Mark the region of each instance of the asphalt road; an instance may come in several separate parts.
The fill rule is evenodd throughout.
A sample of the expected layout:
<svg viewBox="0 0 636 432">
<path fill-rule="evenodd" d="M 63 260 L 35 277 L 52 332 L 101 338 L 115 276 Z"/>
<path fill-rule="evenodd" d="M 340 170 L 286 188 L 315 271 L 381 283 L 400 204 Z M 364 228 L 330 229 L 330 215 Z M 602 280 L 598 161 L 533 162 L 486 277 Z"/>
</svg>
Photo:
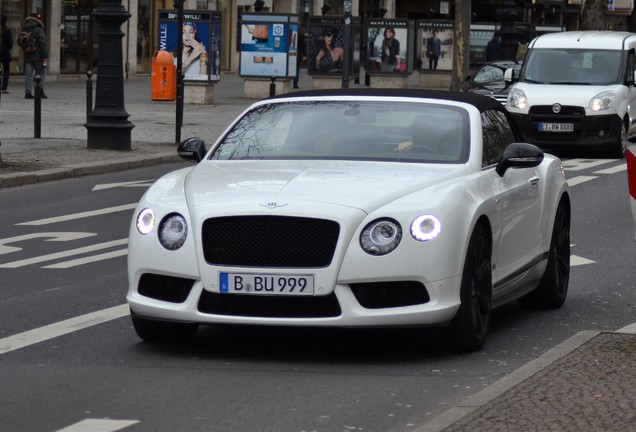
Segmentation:
<svg viewBox="0 0 636 432">
<path fill-rule="evenodd" d="M 569 297 L 563 308 L 556 311 L 525 310 L 512 303 L 494 312 L 490 337 L 482 351 L 470 354 L 455 354 L 435 329 L 341 330 L 213 327 L 201 330 L 192 343 L 181 345 L 150 345 L 141 342 L 132 329 L 125 305 L 126 283 L 126 239 L 134 205 L 151 181 L 182 163 L 0 190 L 0 374 L 0 431 L 227 431 L 416 431 L 444 411 L 544 353 L 583 329 L 614 330 L 636 322 L 635 255 L 634 226 L 628 204 L 624 161 L 585 159 L 564 161 L 572 188 L 572 268 Z"/>
</svg>

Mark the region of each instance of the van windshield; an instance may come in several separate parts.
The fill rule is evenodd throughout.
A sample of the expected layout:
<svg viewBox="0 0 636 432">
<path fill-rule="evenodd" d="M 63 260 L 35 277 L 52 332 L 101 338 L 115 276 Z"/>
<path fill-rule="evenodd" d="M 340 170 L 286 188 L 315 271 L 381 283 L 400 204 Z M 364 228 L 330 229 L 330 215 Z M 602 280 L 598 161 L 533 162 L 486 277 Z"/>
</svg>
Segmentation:
<svg viewBox="0 0 636 432">
<path fill-rule="evenodd" d="M 538 48 L 531 50 L 525 61 L 523 74 L 521 78 L 522 82 L 546 84 L 593 85 L 607 85 L 619 82 L 621 69 L 621 50 L 595 50 Z"/>
</svg>

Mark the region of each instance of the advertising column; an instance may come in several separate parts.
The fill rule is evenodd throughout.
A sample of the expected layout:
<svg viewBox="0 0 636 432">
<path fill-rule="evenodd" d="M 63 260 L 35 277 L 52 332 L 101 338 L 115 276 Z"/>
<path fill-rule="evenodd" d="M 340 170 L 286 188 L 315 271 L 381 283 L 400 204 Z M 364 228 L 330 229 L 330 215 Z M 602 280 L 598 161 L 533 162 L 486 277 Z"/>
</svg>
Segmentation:
<svg viewBox="0 0 636 432">
<path fill-rule="evenodd" d="M 308 42 L 308 72 L 312 77 L 315 87 L 330 87 L 325 80 L 333 80 L 333 86 L 341 87 L 345 52 L 344 40 L 345 36 L 345 27 L 344 18 L 340 16 L 311 16 L 309 25 Z M 352 23 L 353 27 L 352 44 L 353 51 L 350 75 L 358 77 L 360 69 L 360 18 L 354 18 Z"/>
<path fill-rule="evenodd" d="M 416 59 L 420 73 L 420 84 L 423 87 L 434 88 L 450 88 L 451 84 L 451 74 L 453 66 L 454 26 L 454 21 L 444 20 L 421 20 L 416 23 L 417 32 L 416 37 Z"/>
<path fill-rule="evenodd" d="M 413 22 L 405 20 L 381 19 L 369 19 L 367 26 L 367 38 L 368 44 L 366 70 L 371 75 L 383 74 L 400 75 L 405 75 L 410 74 L 413 70 L 413 44 L 411 43 L 413 31 Z"/>
<path fill-rule="evenodd" d="M 292 18 L 288 15 L 259 13 L 257 14 L 245 14 L 241 16 L 240 35 L 240 57 L 239 74 L 243 77 L 289 78 L 295 76 L 296 70 L 295 60 L 297 51 L 298 35 L 297 17 L 293 17 L 297 23 L 290 24 Z"/>
<path fill-rule="evenodd" d="M 177 42 L 182 43 L 182 62 L 184 81 L 214 82 L 220 80 L 221 32 L 221 12 L 188 10 L 183 13 L 183 27 L 180 33 L 178 27 L 178 18 L 176 10 L 159 10 L 159 27 L 158 44 L 159 50 L 164 50 L 171 53 L 176 65 Z"/>
</svg>

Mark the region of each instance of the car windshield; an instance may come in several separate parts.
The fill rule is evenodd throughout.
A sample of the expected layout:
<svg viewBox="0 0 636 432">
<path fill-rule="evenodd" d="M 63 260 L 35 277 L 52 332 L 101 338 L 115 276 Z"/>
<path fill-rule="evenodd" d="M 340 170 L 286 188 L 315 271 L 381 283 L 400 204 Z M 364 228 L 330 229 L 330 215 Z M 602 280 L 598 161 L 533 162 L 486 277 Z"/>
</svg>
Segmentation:
<svg viewBox="0 0 636 432">
<path fill-rule="evenodd" d="M 465 163 L 468 158 L 468 115 L 466 111 L 455 106 L 436 104 L 380 101 L 298 101 L 272 103 L 255 108 L 242 117 L 216 147 L 210 158 L 218 160 L 265 159 L 330 159 L 394 161 L 440 163 Z"/>
<path fill-rule="evenodd" d="M 522 81 L 543 84 L 601 85 L 617 83 L 619 79 L 621 68 L 621 51 L 615 50 L 547 49 L 533 49 L 526 58 Z"/>
</svg>

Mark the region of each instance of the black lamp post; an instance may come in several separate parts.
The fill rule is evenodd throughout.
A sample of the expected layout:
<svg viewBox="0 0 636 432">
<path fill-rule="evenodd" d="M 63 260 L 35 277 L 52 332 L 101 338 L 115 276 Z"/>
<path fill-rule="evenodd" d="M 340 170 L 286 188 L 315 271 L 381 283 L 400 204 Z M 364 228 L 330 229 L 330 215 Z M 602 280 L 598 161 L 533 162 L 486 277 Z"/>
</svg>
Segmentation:
<svg viewBox="0 0 636 432">
<path fill-rule="evenodd" d="M 496 11 L 497 19 L 502 24 L 498 32 L 501 39 L 501 59 L 514 59 L 516 54 L 517 45 L 519 40 L 519 29 L 516 27 L 515 22 L 521 11 L 514 0 L 504 0 L 501 5 Z"/>
<path fill-rule="evenodd" d="M 96 90 L 95 107 L 89 115 L 85 126 L 88 132 L 87 147 L 95 149 L 126 150 L 131 150 L 131 134 L 134 124 L 127 120 L 129 116 L 124 107 L 124 80 L 122 42 L 124 34 L 121 30 L 121 25 L 129 19 L 131 15 L 127 12 L 119 0 L 102 0 L 99 7 L 94 10 L 93 15 L 99 26 L 98 34 L 99 42 L 98 73 L 96 83 Z"/>
</svg>

